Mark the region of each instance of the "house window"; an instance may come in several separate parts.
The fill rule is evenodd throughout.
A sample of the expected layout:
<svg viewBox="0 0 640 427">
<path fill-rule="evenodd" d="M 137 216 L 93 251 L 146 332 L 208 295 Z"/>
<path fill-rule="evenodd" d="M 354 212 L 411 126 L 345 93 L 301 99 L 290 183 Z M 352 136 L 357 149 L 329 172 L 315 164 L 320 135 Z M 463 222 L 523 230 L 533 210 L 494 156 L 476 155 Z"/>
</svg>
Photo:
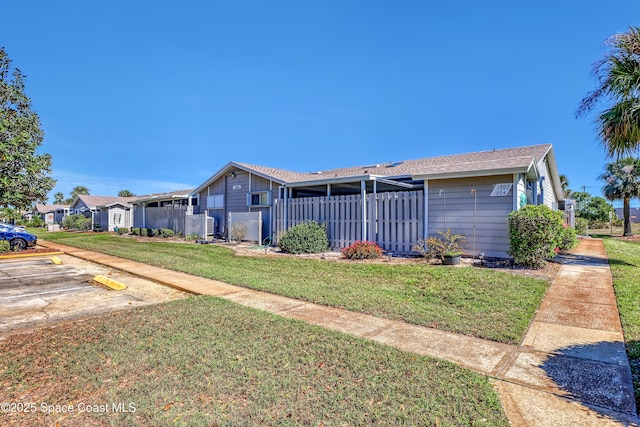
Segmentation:
<svg viewBox="0 0 640 427">
<path fill-rule="evenodd" d="M 255 192 L 247 194 L 247 206 L 269 206 L 271 203 L 271 191 L 263 191 L 261 192 Z"/>
<path fill-rule="evenodd" d="M 207 196 L 207 208 L 210 209 L 223 209 L 224 207 L 224 196 L 223 194 L 219 194 L 217 195 L 211 195 Z"/>
</svg>

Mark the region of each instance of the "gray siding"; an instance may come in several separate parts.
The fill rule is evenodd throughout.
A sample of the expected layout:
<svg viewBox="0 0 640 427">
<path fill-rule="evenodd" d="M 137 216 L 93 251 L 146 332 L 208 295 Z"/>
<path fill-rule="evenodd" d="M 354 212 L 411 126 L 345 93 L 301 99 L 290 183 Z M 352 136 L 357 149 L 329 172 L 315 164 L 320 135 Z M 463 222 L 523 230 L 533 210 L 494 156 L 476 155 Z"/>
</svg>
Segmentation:
<svg viewBox="0 0 640 427">
<path fill-rule="evenodd" d="M 475 241 L 476 253 L 483 253 L 489 257 L 506 257 L 509 246 L 507 216 L 513 209 L 513 187 L 506 196 L 490 197 L 495 184 L 502 183 L 513 183 L 513 175 L 501 175 L 501 176 L 467 178 L 428 181 L 429 194 L 428 203 L 428 236 L 436 236 L 438 231 L 445 231 L 450 228 L 452 233 L 464 235 L 467 241 L 462 245 L 466 253 L 473 255 L 474 237 L 474 194 L 470 191 L 474 188 L 476 192 L 475 231 Z M 444 190 L 441 196 L 440 190 Z"/>
<path fill-rule="evenodd" d="M 140 228 L 145 227 L 143 219 L 144 215 L 143 211 L 144 207 L 141 205 L 135 205 L 133 209 L 133 227 Z"/>
<path fill-rule="evenodd" d="M 249 191 L 249 173 L 244 171 L 235 171 L 235 177 L 228 177 L 226 184 L 226 193 L 225 208 L 227 212 L 248 212 L 249 210 L 247 204 L 247 194 Z"/>
</svg>

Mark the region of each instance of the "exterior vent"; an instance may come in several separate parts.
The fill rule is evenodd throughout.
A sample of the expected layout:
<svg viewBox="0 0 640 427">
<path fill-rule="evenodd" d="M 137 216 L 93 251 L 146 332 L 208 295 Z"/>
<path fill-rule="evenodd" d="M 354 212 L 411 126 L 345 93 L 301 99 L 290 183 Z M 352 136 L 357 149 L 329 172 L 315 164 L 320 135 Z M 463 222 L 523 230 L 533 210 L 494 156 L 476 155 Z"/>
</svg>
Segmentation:
<svg viewBox="0 0 640 427">
<path fill-rule="evenodd" d="M 388 168 L 392 168 L 400 165 L 405 162 L 401 161 L 396 161 L 398 162 L 393 162 L 385 167 L 387 167 Z"/>
</svg>

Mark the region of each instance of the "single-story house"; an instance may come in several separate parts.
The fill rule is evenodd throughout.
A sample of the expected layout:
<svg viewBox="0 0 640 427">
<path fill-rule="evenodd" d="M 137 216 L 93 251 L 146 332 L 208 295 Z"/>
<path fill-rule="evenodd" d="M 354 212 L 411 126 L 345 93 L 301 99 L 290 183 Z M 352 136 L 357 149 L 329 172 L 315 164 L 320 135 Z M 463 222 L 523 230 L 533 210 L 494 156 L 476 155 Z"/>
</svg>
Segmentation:
<svg viewBox="0 0 640 427">
<path fill-rule="evenodd" d="M 92 219 L 92 230 L 99 229 L 106 231 L 112 231 L 116 228 L 124 227 L 128 228 L 132 226 L 133 222 L 133 217 L 132 202 L 138 199 L 138 197 L 120 197 L 104 196 L 78 195 L 71 204 L 69 208 L 70 214 L 82 214 Z"/>
<path fill-rule="evenodd" d="M 165 228 L 171 229 L 178 234 L 185 234 L 185 214 L 193 214 L 195 209 L 197 214 L 198 199 L 190 196 L 194 189 L 188 189 L 171 192 L 151 194 L 145 196 L 141 196 L 132 202 L 133 208 L 133 227 L 158 229 Z"/>
<path fill-rule="evenodd" d="M 70 205 L 58 204 L 36 204 L 36 214 L 40 216 L 47 225 L 56 224 L 61 224 L 63 219 L 69 214 L 69 209 Z"/>
<path fill-rule="evenodd" d="M 199 212 L 214 217 L 216 232 L 228 236 L 230 213 L 259 213 L 263 222 L 262 237 L 273 236 L 275 240 L 293 225 L 310 219 L 326 224 L 331 247 L 339 250 L 358 240 L 375 241 L 388 252 L 409 253 L 418 239 L 451 229 L 452 233 L 466 235 L 465 251 L 471 255 L 483 254 L 488 257 L 506 257 L 509 245 L 507 215 L 527 204 L 544 204 L 555 210 L 564 198 L 552 145 L 544 144 L 411 160 L 399 161 L 304 173 L 231 161 L 194 190 L 190 197 L 199 199 Z"/>
</svg>

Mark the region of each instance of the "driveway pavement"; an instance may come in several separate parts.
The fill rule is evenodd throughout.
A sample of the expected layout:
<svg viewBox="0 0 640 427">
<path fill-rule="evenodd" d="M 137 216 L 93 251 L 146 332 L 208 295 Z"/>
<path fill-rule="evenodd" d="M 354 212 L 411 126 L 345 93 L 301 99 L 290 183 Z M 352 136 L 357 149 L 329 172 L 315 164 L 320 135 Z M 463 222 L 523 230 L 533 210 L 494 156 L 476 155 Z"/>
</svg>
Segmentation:
<svg viewBox="0 0 640 427">
<path fill-rule="evenodd" d="M 52 324 L 59 321 L 105 313 L 110 311 L 150 304 L 188 296 L 185 292 L 163 286 L 151 281 L 67 255 L 57 255 L 63 261 L 62 265 L 55 265 L 48 256 L 6 259 L 0 260 L 0 336 L 17 329 L 22 329 Z M 127 284 L 125 291 L 114 291 L 89 283 L 98 273 Z"/>
</svg>

